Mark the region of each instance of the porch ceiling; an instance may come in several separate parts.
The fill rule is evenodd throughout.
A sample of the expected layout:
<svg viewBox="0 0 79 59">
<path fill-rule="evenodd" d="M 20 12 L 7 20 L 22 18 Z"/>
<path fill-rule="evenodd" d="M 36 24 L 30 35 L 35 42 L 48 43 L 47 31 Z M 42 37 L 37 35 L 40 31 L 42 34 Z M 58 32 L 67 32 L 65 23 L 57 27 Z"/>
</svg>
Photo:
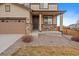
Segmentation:
<svg viewBox="0 0 79 59">
<path fill-rule="evenodd" d="M 41 13 L 43 15 L 51 15 L 56 16 L 62 14 L 63 14 L 67 11 L 58 11 L 46 10 L 32 10 L 32 14 L 35 15 L 39 15 Z"/>
</svg>

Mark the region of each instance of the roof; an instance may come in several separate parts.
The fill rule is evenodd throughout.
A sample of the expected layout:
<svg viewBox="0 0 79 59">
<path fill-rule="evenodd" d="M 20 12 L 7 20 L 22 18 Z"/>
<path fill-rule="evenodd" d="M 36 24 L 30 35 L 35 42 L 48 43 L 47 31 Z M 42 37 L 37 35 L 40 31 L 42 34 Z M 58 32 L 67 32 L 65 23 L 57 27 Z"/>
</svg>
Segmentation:
<svg viewBox="0 0 79 59">
<path fill-rule="evenodd" d="M 30 8 L 29 8 L 23 4 L 17 3 L 13 3 L 11 4 L 17 5 L 23 8 L 24 8 L 29 11 L 33 13 L 34 14 L 35 13 L 39 14 L 40 13 L 44 14 L 55 15 L 53 14 L 57 15 L 65 13 L 67 11 L 62 11 L 56 10 L 58 11 L 54 10 L 33 10 Z M 4 4 L 5 3 L 0 3 L 0 4 Z M 38 2 L 37 4 L 39 4 Z M 32 4 L 32 3 L 31 2 L 31 4 Z"/>
<path fill-rule="evenodd" d="M 67 11 L 61 11 L 57 10 L 59 11 L 53 10 L 32 10 L 32 13 L 35 14 L 39 14 L 39 13 L 43 14 L 47 15 L 45 14 L 50 15 L 59 15 L 65 13 Z"/>
</svg>

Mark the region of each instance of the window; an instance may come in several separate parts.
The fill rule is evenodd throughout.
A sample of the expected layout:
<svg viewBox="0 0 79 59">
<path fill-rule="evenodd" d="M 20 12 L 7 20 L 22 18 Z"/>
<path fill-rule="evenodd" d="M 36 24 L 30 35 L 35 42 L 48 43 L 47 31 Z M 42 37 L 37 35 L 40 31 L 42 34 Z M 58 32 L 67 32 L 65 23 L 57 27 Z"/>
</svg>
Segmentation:
<svg viewBox="0 0 79 59">
<path fill-rule="evenodd" d="M 48 6 L 48 3 L 40 3 L 40 8 L 43 8 L 41 9 L 46 8 L 47 10 Z"/>
<path fill-rule="evenodd" d="M 28 7 L 29 9 L 30 7 L 30 3 L 24 3 L 24 5 Z"/>
<path fill-rule="evenodd" d="M 52 16 L 44 16 L 44 24 L 52 24 Z"/>
<path fill-rule="evenodd" d="M 5 12 L 10 12 L 10 5 L 5 5 Z"/>
</svg>

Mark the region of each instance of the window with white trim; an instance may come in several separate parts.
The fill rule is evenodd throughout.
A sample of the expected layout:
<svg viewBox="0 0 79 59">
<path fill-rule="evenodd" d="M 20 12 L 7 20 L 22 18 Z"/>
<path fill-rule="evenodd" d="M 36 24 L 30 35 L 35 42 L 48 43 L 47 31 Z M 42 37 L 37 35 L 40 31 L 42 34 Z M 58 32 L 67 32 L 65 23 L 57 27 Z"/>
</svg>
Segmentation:
<svg viewBox="0 0 79 59">
<path fill-rule="evenodd" d="M 5 12 L 10 12 L 10 5 L 5 5 Z"/>
<path fill-rule="evenodd" d="M 40 3 L 40 8 L 43 9 L 47 9 L 48 7 L 48 3 Z"/>
<path fill-rule="evenodd" d="M 52 24 L 52 16 L 44 16 L 44 24 Z"/>
</svg>

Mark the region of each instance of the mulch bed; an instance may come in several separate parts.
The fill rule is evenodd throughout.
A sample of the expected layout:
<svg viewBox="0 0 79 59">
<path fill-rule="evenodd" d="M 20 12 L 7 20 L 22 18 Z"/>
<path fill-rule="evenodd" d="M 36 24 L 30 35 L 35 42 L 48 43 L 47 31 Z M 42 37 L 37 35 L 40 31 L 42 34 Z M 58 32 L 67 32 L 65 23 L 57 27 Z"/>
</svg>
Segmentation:
<svg viewBox="0 0 79 59">
<path fill-rule="evenodd" d="M 31 35 L 26 35 L 21 38 L 24 43 L 29 43 L 33 41 L 33 36 Z"/>
</svg>

